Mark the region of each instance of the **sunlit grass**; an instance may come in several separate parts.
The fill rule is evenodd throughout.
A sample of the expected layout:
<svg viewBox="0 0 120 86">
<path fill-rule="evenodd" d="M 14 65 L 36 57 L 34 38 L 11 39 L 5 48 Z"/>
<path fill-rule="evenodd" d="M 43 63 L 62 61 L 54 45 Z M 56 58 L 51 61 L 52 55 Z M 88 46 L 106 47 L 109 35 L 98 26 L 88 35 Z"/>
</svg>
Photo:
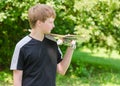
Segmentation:
<svg viewBox="0 0 120 86">
<path fill-rule="evenodd" d="M 116 59 L 120 59 L 120 53 L 119 55 L 118 51 L 114 50 L 110 52 L 103 48 L 97 48 L 92 50 L 92 51 L 89 49 L 84 47 L 84 48 L 81 49 L 82 53 L 83 52 L 91 53 L 92 56 L 95 56 L 105 58 L 109 58 Z"/>
<path fill-rule="evenodd" d="M 109 56 L 106 52 L 105 54 L 105 49 L 101 49 L 100 51 L 100 48 L 98 52 L 95 52 L 98 50 L 95 51 L 94 49 L 92 53 L 90 50 L 91 49 L 85 48 L 82 49 L 79 49 L 75 51 L 73 57 L 72 62 L 76 62 L 77 61 L 90 64 L 94 66 L 99 66 L 105 68 L 111 69 L 115 69 L 120 71 L 120 56 L 116 51 L 112 51 L 110 58 Z"/>
</svg>

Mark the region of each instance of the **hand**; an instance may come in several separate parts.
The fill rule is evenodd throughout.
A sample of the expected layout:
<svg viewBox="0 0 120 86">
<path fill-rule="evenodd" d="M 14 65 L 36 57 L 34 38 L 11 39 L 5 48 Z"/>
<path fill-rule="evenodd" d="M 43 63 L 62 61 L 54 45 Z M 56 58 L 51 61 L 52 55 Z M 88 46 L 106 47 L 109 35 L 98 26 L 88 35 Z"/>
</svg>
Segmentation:
<svg viewBox="0 0 120 86">
<path fill-rule="evenodd" d="M 63 40 L 62 39 L 58 39 L 57 42 L 58 45 L 62 45 L 63 44 Z"/>
<path fill-rule="evenodd" d="M 74 40 L 72 40 L 70 44 L 70 46 L 72 49 L 76 49 L 76 41 Z"/>
</svg>

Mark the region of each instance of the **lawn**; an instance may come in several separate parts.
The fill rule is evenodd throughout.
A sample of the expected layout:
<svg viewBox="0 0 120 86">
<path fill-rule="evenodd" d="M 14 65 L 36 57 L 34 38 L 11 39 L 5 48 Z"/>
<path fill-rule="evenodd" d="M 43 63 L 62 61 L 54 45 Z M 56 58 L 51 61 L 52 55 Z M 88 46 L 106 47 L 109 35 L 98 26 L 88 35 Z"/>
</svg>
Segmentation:
<svg viewBox="0 0 120 86">
<path fill-rule="evenodd" d="M 57 86 L 120 86 L 120 55 L 115 51 L 111 52 L 111 54 L 109 54 L 109 56 L 103 51 L 105 51 L 104 49 L 96 50 L 94 50 L 91 54 L 91 51 L 90 50 L 86 48 L 81 48 L 83 49 L 77 49 L 74 53 L 71 64 L 68 70 L 66 75 L 64 76 L 60 76 L 62 75 L 57 74 L 57 78 L 56 81 Z M 12 74 L 9 70 L 5 70 L 0 72 L 0 86 L 12 86 Z"/>
<path fill-rule="evenodd" d="M 120 74 L 116 73 L 105 72 L 103 73 L 96 74 L 93 76 L 88 78 L 86 77 L 77 77 L 73 75 L 69 76 L 62 76 L 58 75 L 57 78 L 57 86 L 120 86 Z"/>
<path fill-rule="evenodd" d="M 75 51 L 73 57 L 72 62 L 70 66 L 71 67 L 72 64 L 73 69 L 71 68 L 69 68 L 68 72 L 66 76 L 62 76 L 58 75 L 57 78 L 57 85 L 60 86 L 120 86 L 120 55 L 115 51 L 111 52 L 111 54 L 106 54 L 105 49 L 95 50 L 93 50 L 92 54 L 91 51 L 89 49 L 85 48 L 81 49 L 79 49 Z M 77 68 L 79 68 L 78 72 L 79 71 L 81 71 L 78 75 L 77 77 L 76 74 Z M 77 64 L 79 64 L 74 66 L 75 62 Z M 70 71 L 72 72 L 69 72 Z"/>
</svg>

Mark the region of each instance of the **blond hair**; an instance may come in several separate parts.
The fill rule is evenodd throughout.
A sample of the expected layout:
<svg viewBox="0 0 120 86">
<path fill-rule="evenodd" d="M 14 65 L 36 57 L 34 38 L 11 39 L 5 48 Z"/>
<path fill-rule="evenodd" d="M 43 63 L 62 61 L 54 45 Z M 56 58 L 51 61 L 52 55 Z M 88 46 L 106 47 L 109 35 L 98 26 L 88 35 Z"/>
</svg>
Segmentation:
<svg viewBox="0 0 120 86">
<path fill-rule="evenodd" d="M 36 4 L 36 5 L 30 8 L 28 12 L 28 18 L 30 25 L 31 28 L 34 28 L 36 24 L 37 20 L 39 20 L 43 22 L 45 22 L 46 19 L 52 17 L 53 18 L 57 17 L 56 16 L 55 12 L 53 8 L 47 5 L 43 4 Z"/>
</svg>

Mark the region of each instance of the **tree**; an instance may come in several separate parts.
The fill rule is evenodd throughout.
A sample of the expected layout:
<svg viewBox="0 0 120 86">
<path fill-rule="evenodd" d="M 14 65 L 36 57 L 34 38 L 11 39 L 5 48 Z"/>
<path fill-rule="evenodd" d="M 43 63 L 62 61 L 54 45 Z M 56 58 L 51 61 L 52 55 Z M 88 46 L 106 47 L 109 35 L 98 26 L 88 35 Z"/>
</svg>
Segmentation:
<svg viewBox="0 0 120 86">
<path fill-rule="evenodd" d="M 9 65 L 10 63 L 14 48 L 16 43 L 24 36 L 29 33 L 25 30 L 30 28 L 29 25 L 27 18 L 27 12 L 29 8 L 30 7 L 35 4 L 38 3 L 45 3 L 54 7 L 56 11 L 57 16 L 55 22 L 55 29 L 51 32 L 55 33 L 62 34 L 75 34 L 84 35 L 90 39 L 85 42 L 81 44 L 92 48 L 99 47 L 104 47 L 110 50 L 115 49 L 119 51 L 120 53 L 120 47 L 119 49 L 120 43 L 120 37 L 119 39 L 120 33 L 120 1 L 118 0 L 24 0 L 26 1 L 20 0 L 10 0 L 1 0 L 0 3 L 0 49 L 0 62 L 2 66 Z"/>
<path fill-rule="evenodd" d="M 120 43 L 120 37 L 119 39 L 120 33 L 120 1 L 118 0 L 84 0 L 78 1 L 80 0 L 75 0 L 74 9 L 76 13 L 75 13 L 77 21 L 76 21 L 77 23 L 75 29 L 77 30 L 76 33 L 79 34 L 86 34 L 89 36 L 90 40 L 83 44 L 86 45 L 91 48 L 100 47 L 104 47 L 109 50 L 117 49 L 120 53 L 120 47 L 119 49 Z"/>
</svg>

